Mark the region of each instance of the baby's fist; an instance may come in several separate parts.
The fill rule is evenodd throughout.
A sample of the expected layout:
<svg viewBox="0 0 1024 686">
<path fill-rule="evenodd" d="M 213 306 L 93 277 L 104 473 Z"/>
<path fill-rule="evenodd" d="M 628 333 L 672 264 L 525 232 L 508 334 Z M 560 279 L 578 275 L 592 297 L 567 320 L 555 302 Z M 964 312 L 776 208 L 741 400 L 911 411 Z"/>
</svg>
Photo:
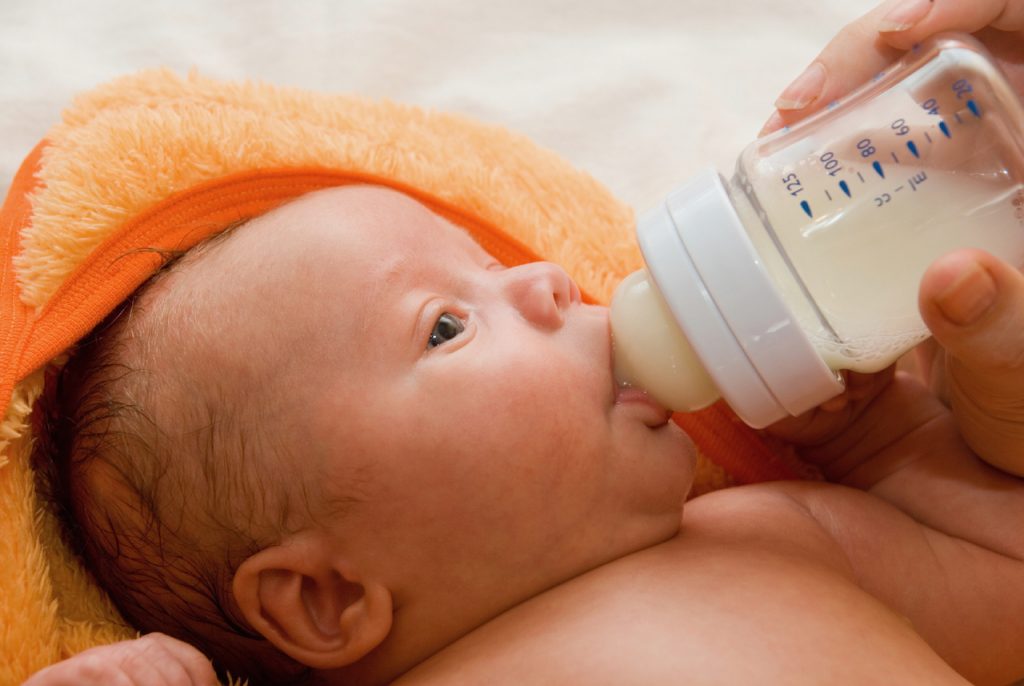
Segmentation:
<svg viewBox="0 0 1024 686">
<path fill-rule="evenodd" d="M 199 651 L 180 641 L 159 633 L 152 633 L 138 639 L 92 648 L 43 670 L 31 677 L 23 686 L 216 686 L 218 682 L 210 662 Z"/>
</svg>

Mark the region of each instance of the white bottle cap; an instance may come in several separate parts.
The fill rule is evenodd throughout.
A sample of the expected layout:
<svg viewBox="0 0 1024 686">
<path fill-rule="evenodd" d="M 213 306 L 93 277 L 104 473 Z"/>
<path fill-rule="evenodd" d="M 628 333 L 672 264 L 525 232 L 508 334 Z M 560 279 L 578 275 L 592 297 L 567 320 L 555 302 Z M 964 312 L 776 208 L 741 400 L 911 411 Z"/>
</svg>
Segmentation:
<svg viewBox="0 0 1024 686">
<path fill-rule="evenodd" d="M 753 428 L 763 427 L 786 416 L 800 414 L 843 391 L 842 379 L 824 363 L 769 277 L 732 204 L 721 177 L 710 168 L 667 197 L 665 204 L 640 218 L 637 237 L 648 269 L 676 320 L 721 393 L 740 418 Z"/>
</svg>

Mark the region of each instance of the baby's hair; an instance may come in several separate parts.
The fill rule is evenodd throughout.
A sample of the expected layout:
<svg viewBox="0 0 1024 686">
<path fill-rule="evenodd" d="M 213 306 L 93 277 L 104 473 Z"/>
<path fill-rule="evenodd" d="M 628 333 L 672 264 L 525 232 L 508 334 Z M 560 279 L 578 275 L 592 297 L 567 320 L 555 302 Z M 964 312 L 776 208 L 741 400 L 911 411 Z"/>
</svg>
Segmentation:
<svg viewBox="0 0 1024 686">
<path fill-rule="evenodd" d="M 164 255 L 164 266 L 80 343 L 68 361 L 50 380 L 37 409 L 43 421 L 34 455 L 42 489 L 58 510 L 69 542 L 127 620 L 139 631 L 160 631 L 191 643 L 213 659 L 218 671 L 248 677 L 250 682 L 299 683 L 308 678 L 308 670 L 272 647 L 242 620 L 231 598 L 231 579 L 241 561 L 282 537 L 300 514 L 312 515 L 311 497 L 302 474 L 294 475 L 301 487 L 289 490 L 261 479 L 265 466 L 284 457 L 288 442 L 278 438 L 253 393 L 231 394 L 216 382 L 216 370 L 186 370 L 165 364 L 189 358 L 167 348 L 189 344 L 181 323 L 188 320 L 188 311 L 174 313 L 148 311 L 153 297 L 179 269 L 218 248 L 232 232 L 227 231 L 185 253 Z M 163 371 L 151 363 L 157 356 L 165 360 Z"/>
</svg>

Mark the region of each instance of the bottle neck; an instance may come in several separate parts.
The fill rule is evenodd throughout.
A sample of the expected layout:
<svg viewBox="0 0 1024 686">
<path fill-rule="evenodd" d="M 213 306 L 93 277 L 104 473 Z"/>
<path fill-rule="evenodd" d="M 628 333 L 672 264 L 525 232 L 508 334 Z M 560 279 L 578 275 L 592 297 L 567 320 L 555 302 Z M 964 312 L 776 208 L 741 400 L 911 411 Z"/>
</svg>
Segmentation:
<svg viewBox="0 0 1024 686">
<path fill-rule="evenodd" d="M 817 354 L 765 270 L 721 177 L 710 169 L 670 195 L 663 206 L 644 216 L 638 228 L 639 242 L 650 272 L 671 313 L 724 397 L 742 419 L 752 426 L 764 426 L 790 414 L 799 414 L 842 391 L 842 384 Z"/>
<path fill-rule="evenodd" d="M 652 282 L 647 270 L 639 270 L 630 275 L 617 287 L 611 303 L 610 314 L 613 344 L 615 378 L 620 386 L 642 388 L 661 405 L 676 411 L 688 412 L 702 409 L 718 399 L 719 393 L 692 347 L 679 327 L 661 294 Z"/>
</svg>

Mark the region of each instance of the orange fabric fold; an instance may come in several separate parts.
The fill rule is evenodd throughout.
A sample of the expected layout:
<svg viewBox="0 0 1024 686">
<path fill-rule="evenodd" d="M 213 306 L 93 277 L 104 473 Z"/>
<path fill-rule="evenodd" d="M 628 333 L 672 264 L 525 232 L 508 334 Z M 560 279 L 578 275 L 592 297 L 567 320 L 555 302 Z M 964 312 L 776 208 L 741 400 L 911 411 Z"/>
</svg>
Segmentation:
<svg viewBox="0 0 1024 686">
<path fill-rule="evenodd" d="M 535 252 L 487 222 L 420 191 L 371 175 L 322 169 L 257 170 L 207 182 L 166 200 L 130 221 L 95 250 L 60 287 L 38 315 L 20 301 L 10 261 L 17 252 L 20 228 L 29 221 L 29 196 L 36 183 L 34 172 L 44 144 L 40 144 L 23 166 L 0 213 L 0 224 L 6 231 L 3 260 L 6 267 L 0 279 L 0 296 L 5 308 L 2 320 L 0 397 L 8 397 L 16 382 L 72 346 L 156 271 L 162 261 L 159 252 L 186 250 L 233 223 L 262 214 L 289 200 L 318 189 L 348 184 L 387 185 L 416 198 L 435 212 L 464 227 L 495 257 L 509 266 L 539 260 Z"/>
</svg>

